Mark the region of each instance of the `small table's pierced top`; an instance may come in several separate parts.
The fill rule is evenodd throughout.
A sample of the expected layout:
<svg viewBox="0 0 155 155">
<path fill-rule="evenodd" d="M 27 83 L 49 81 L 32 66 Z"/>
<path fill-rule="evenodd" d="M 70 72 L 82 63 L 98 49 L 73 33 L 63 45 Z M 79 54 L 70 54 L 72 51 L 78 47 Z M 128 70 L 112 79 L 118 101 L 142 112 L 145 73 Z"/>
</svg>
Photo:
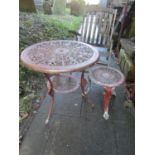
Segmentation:
<svg viewBox="0 0 155 155">
<path fill-rule="evenodd" d="M 124 79 L 124 75 L 119 71 L 113 68 L 104 66 L 99 66 L 92 68 L 90 71 L 90 76 L 91 80 L 97 84 L 98 84 L 105 87 L 115 87 L 121 84 L 122 82 L 123 84 Z"/>
<path fill-rule="evenodd" d="M 22 52 L 21 57 L 22 62 L 28 67 L 37 71 L 48 73 L 57 73 L 73 71 L 77 71 L 81 69 L 83 69 L 93 64 L 98 60 L 99 56 L 99 55 L 98 51 L 91 46 L 87 44 L 80 42 L 76 41 L 64 40 L 54 40 L 52 41 L 42 42 L 31 46 L 27 48 Z"/>
</svg>

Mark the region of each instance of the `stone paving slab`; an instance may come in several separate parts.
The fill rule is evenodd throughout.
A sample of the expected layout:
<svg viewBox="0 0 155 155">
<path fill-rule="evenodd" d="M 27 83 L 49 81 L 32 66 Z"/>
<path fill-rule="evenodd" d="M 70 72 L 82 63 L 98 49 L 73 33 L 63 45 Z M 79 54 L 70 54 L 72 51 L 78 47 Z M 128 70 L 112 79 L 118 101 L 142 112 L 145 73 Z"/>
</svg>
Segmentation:
<svg viewBox="0 0 155 155">
<path fill-rule="evenodd" d="M 110 110 L 110 120 L 106 121 L 102 118 L 103 111 L 102 106 L 102 89 L 98 86 L 92 85 L 93 89 L 90 93 L 90 99 L 95 105 L 94 111 L 91 110 L 91 104 L 83 104 L 81 116 L 80 113 L 80 106 L 81 102 L 80 89 L 72 93 L 63 95 L 61 94 L 56 94 L 55 104 L 54 109 L 54 113 L 51 118 L 49 125 L 45 127 L 44 123 L 47 113 L 49 101 L 50 99 L 48 95 L 46 97 L 28 132 L 24 140 L 20 150 L 20 155 L 104 155 L 134 155 L 134 117 L 128 112 L 124 109 L 123 104 L 123 98 L 119 95 L 112 100 Z"/>
<path fill-rule="evenodd" d="M 114 121 L 113 124 L 113 131 L 115 136 L 116 144 L 118 148 L 117 149 L 119 155 L 127 154 L 128 155 L 133 155 L 135 154 L 134 149 L 135 151 L 134 141 L 135 143 L 134 138 L 134 123 L 129 122 L 129 123 Z"/>
</svg>

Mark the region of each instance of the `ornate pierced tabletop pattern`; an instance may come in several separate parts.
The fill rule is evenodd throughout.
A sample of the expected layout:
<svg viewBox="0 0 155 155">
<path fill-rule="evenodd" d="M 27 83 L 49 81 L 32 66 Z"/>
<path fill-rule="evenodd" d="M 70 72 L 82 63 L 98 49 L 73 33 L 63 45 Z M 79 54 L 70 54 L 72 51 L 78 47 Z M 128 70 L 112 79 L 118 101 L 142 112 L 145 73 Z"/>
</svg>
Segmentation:
<svg viewBox="0 0 155 155">
<path fill-rule="evenodd" d="M 66 70 L 70 71 L 71 70 L 76 70 L 76 69 L 88 66 L 94 63 L 98 60 L 99 55 L 98 51 L 97 51 L 91 46 L 81 42 L 65 40 L 52 40 L 54 41 L 49 41 L 36 44 L 29 47 L 22 52 L 21 59 L 25 65 L 32 68 L 33 69 L 44 72 L 43 71 L 43 69 L 50 71 L 51 73 L 56 71 L 65 72 Z"/>
<path fill-rule="evenodd" d="M 119 85 L 124 81 L 124 77 L 122 73 L 119 71 L 113 68 L 104 66 L 98 66 L 93 68 L 92 68 L 90 72 L 90 78 L 96 83 L 102 86 L 111 87 L 115 87 Z"/>
</svg>

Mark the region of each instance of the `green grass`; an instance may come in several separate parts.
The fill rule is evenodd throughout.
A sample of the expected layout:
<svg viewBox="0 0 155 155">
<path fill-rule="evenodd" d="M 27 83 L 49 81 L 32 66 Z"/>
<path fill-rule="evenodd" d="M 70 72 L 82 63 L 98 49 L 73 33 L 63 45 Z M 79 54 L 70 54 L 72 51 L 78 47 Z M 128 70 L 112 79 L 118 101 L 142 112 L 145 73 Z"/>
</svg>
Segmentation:
<svg viewBox="0 0 155 155">
<path fill-rule="evenodd" d="M 80 15 L 79 17 L 68 15 L 62 16 L 54 15 L 48 16 L 50 15 L 45 15 L 41 14 L 40 16 L 42 21 L 43 22 L 48 25 L 54 26 L 61 29 L 70 30 L 77 30 L 80 26 L 81 20 L 82 22 L 82 18 Z"/>
<path fill-rule="evenodd" d="M 19 36 L 20 42 L 20 51 L 22 51 L 25 47 L 37 42 L 45 40 L 58 39 L 65 39 L 73 37 L 72 34 L 69 33 L 69 30 L 72 30 L 77 31 L 80 26 L 81 20 L 82 22 L 82 17 L 77 17 L 69 15 L 59 16 L 53 15 L 35 14 L 20 13 L 20 23 L 21 27 Z"/>
<path fill-rule="evenodd" d="M 68 15 L 70 15 L 71 9 L 70 8 L 66 8 L 65 10 L 65 14 Z"/>
</svg>

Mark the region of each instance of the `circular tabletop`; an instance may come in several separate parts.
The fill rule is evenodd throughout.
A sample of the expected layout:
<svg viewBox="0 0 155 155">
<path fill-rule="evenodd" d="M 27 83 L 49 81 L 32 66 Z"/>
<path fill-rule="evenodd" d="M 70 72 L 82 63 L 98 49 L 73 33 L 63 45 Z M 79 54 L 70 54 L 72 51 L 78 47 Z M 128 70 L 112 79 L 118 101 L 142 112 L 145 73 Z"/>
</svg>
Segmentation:
<svg viewBox="0 0 155 155">
<path fill-rule="evenodd" d="M 112 87 L 112 88 L 117 86 L 123 83 L 124 81 L 124 75 L 118 70 L 111 67 L 105 66 L 98 66 L 91 68 L 90 73 L 90 77 L 93 82 L 99 85 L 106 87 Z"/>
<path fill-rule="evenodd" d="M 30 46 L 24 50 L 21 54 L 21 60 L 23 64 L 27 67 L 36 71 L 37 71 L 45 73 L 55 74 L 67 72 L 81 71 L 97 62 L 99 58 L 99 52 L 94 48 L 90 45 L 81 42 L 68 40 L 51 40 L 53 41 L 48 41 L 35 44 Z"/>
</svg>

